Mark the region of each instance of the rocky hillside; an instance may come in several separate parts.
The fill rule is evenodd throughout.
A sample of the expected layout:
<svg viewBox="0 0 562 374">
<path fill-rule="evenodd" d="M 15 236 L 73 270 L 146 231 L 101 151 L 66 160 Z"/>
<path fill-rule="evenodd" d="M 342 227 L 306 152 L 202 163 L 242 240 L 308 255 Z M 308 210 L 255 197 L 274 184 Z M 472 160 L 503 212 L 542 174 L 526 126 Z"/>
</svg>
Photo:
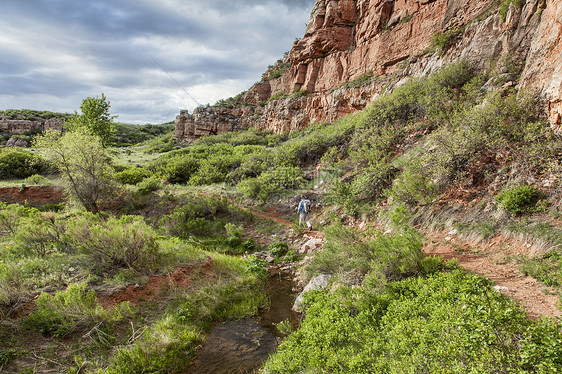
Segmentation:
<svg viewBox="0 0 562 374">
<path fill-rule="evenodd" d="M 24 147 L 28 145 L 30 136 L 44 131 L 53 130 L 61 131 L 65 119 L 68 118 L 69 114 L 56 113 L 45 111 L 25 110 L 12 110 L 0 111 L 0 145 L 5 143 L 9 146 L 19 146 Z"/>
<path fill-rule="evenodd" d="M 560 125 L 562 109 L 562 49 L 560 41 L 562 33 L 562 3 L 552 0 L 400 0 L 317 0 L 304 37 L 294 43 L 290 52 L 264 73 L 263 78 L 246 92 L 211 107 L 199 107 L 191 114 L 183 110 L 176 120 L 175 136 L 181 140 L 190 140 L 205 135 L 252 127 L 280 132 L 306 127 L 310 123 L 326 121 L 331 122 L 345 115 L 363 109 L 375 98 L 400 84 L 409 77 L 426 75 L 455 60 L 466 59 L 478 68 L 487 71 L 494 81 L 489 84 L 525 87 L 539 91 L 545 98 L 545 108 L 553 125 Z"/>
</svg>

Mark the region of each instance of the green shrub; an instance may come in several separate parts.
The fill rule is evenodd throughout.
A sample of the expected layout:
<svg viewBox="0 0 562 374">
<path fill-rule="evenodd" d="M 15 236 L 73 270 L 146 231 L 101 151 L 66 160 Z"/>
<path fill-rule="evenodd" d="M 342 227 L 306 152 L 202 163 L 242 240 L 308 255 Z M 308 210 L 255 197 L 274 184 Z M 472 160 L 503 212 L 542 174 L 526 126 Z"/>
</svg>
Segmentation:
<svg viewBox="0 0 562 374">
<path fill-rule="evenodd" d="M 242 221 L 246 220 L 245 214 L 241 211 L 228 205 L 227 201 L 209 197 L 199 196 L 192 196 L 191 198 L 187 198 L 182 206 L 176 207 L 173 212 L 163 217 L 160 223 L 160 229 L 168 235 L 188 239 L 193 236 L 205 237 L 209 237 L 217 235 L 223 235 L 227 232 L 225 228 L 227 217 L 230 222 Z"/>
<path fill-rule="evenodd" d="M 56 250 L 57 245 L 61 244 L 64 228 L 56 223 L 54 214 L 50 215 L 45 213 L 46 216 L 39 216 L 28 218 L 23 220 L 14 236 L 14 240 L 16 244 L 20 249 L 21 253 L 28 255 L 43 257 L 49 252 Z"/>
<path fill-rule="evenodd" d="M 295 262 L 299 260 L 299 255 L 293 250 L 288 250 L 285 255 L 281 258 L 282 262 Z"/>
<path fill-rule="evenodd" d="M 157 153 L 164 153 L 169 152 L 177 148 L 176 140 L 172 133 L 166 135 L 162 135 L 154 139 L 150 140 L 146 142 L 147 146 L 146 152 L 150 154 Z"/>
<path fill-rule="evenodd" d="M 41 175 L 35 174 L 28 177 L 24 180 L 24 183 L 30 185 L 41 185 L 45 186 L 50 184 L 49 180 L 45 177 Z"/>
<path fill-rule="evenodd" d="M 195 158 L 186 158 L 177 153 L 170 153 L 167 159 L 160 159 L 149 167 L 160 174 L 172 184 L 184 184 L 188 182 L 192 174 L 198 170 L 200 163 L 200 161 Z"/>
<path fill-rule="evenodd" d="M 109 218 L 105 222 L 92 215 L 85 215 L 72 223 L 68 229 L 73 245 L 87 255 L 93 272 L 97 274 L 113 273 L 120 269 L 127 269 L 140 274 L 147 274 L 157 267 L 161 259 L 159 248 L 153 229 L 144 222 L 141 217 L 129 216 L 123 216 L 119 218 Z"/>
<path fill-rule="evenodd" d="M 496 200 L 503 209 L 515 215 L 525 213 L 533 210 L 541 196 L 541 194 L 534 186 L 526 185 L 522 185 L 511 188 L 501 190 L 496 196 Z"/>
<path fill-rule="evenodd" d="M 339 205 L 343 207 L 345 213 L 353 216 L 357 214 L 359 207 L 359 197 L 353 193 L 353 188 L 351 183 L 343 182 L 338 179 L 332 182 L 329 189 L 325 200 L 335 205 Z"/>
<path fill-rule="evenodd" d="M 286 254 L 289 248 L 288 244 L 284 242 L 276 242 L 271 244 L 270 244 L 268 248 L 270 254 L 276 259 L 278 259 L 285 254 Z"/>
<path fill-rule="evenodd" d="M 168 138 L 172 137 L 175 125 L 172 123 L 168 123 L 156 125 L 151 124 L 139 125 L 133 124 L 115 123 L 115 132 L 113 135 L 115 143 L 116 143 L 122 146 L 134 145 L 142 142 L 146 142 L 151 145 L 154 144 L 155 139 L 161 139 L 163 136 Z"/>
<path fill-rule="evenodd" d="M 266 277 L 269 273 L 268 269 L 267 268 L 268 264 L 266 261 L 258 259 L 257 257 L 253 256 L 248 259 L 247 260 L 246 268 L 245 269 L 245 273 L 254 275 L 260 277 Z"/>
<path fill-rule="evenodd" d="M 352 81 L 342 83 L 339 87 L 348 88 L 357 88 L 365 86 L 371 83 L 372 80 L 374 76 L 371 70 L 369 70 L 354 80 Z"/>
<path fill-rule="evenodd" d="M 259 245 L 251 238 L 247 238 L 243 243 L 243 245 L 245 252 L 252 252 L 258 249 L 259 247 Z"/>
<path fill-rule="evenodd" d="M 24 280 L 24 275 L 22 271 L 18 266 L 11 264 L 0 263 L 0 317 L 3 317 L 3 309 L 13 305 L 20 300 L 21 297 L 26 295 L 27 293 Z"/>
<path fill-rule="evenodd" d="M 443 33 L 439 32 L 433 35 L 430 44 L 430 49 L 434 50 L 437 49 L 442 56 L 457 40 L 461 36 L 464 31 L 464 28 L 457 28 Z"/>
<path fill-rule="evenodd" d="M 9 204 L 0 202 L 0 235 L 3 234 L 14 235 L 17 231 L 19 226 L 24 218 L 31 216 L 37 216 L 39 213 L 37 209 L 24 207 L 18 204 Z"/>
<path fill-rule="evenodd" d="M 141 342 L 128 348 L 118 349 L 116 356 L 104 373 L 109 374 L 161 373 L 175 373 L 185 369 L 186 365 L 195 355 L 197 349 L 204 341 L 204 336 L 192 326 L 184 326 L 178 319 L 171 316 L 167 316 L 158 322 L 143 338 Z"/>
<path fill-rule="evenodd" d="M 121 183 L 126 184 L 135 185 L 142 181 L 146 178 L 150 177 L 151 173 L 147 170 L 143 168 L 139 167 L 128 167 L 123 170 L 115 174 L 115 178 Z"/>
<path fill-rule="evenodd" d="M 522 0 L 501 0 L 500 5 L 500 9 L 499 13 L 501 17 L 504 22 L 506 21 L 507 13 L 511 4 L 513 4 L 516 8 L 520 8 L 526 3 Z"/>
<path fill-rule="evenodd" d="M 354 272 L 363 277 L 368 276 L 365 280 L 373 287 L 380 287 L 388 281 L 395 281 L 412 275 L 423 274 L 426 269 L 422 265 L 425 257 L 421 249 L 422 245 L 420 234 L 411 229 L 404 229 L 402 233 L 398 234 L 385 235 L 379 232 L 372 233 L 370 240 L 363 238 L 362 234 L 353 229 L 338 224 L 334 224 L 326 229 L 326 241 L 324 247 L 324 251 L 317 253 L 306 269 L 307 276 L 311 277 L 318 274 L 326 273 L 338 275 Z"/>
<path fill-rule="evenodd" d="M 389 195 L 396 199 L 399 203 L 403 203 L 413 205 L 421 203 L 430 203 L 436 196 L 437 190 L 432 180 L 430 180 L 426 170 L 419 163 L 413 162 L 412 164 L 408 165 L 402 173 L 395 180 L 389 190 Z"/>
<path fill-rule="evenodd" d="M 304 180 L 302 171 L 299 167 L 281 166 L 269 171 L 263 172 L 258 178 L 249 178 L 244 180 L 238 184 L 237 189 L 246 196 L 253 197 L 257 197 L 263 201 L 266 201 L 272 194 L 279 193 L 283 191 L 297 188 Z"/>
<path fill-rule="evenodd" d="M 48 169 L 47 162 L 40 156 L 27 151 L 16 148 L 4 148 L 0 150 L 0 179 L 21 178 L 26 178 L 36 174 L 45 173 Z"/>
<path fill-rule="evenodd" d="M 154 175 L 152 176 L 144 179 L 137 184 L 138 191 L 143 195 L 147 195 L 151 193 L 159 190 L 162 188 L 162 184 L 161 180 L 158 176 Z"/>
<path fill-rule="evenodd" d="M 402 373 L 483 373 L 556 372 L 562 369 L 562 330 L 559 321 L 547 320 L 534 322 L 526 318 L 524 311 L 506 297 L 492 290 L 490 282 L 476 275 L 456 270 L 446 273 L 435 273 L 428 277 L 416 277 L 389 284 L 381 293 L 365 287 L 354 288 L 342 287 L 330 293 L 319 291 L 308 293 L 305 298 L 306 316 L 299 329 L 286 338 L 262 369 L 264 373 L 294 373 L 317 372 L 397 374 Z"/>
</svg>

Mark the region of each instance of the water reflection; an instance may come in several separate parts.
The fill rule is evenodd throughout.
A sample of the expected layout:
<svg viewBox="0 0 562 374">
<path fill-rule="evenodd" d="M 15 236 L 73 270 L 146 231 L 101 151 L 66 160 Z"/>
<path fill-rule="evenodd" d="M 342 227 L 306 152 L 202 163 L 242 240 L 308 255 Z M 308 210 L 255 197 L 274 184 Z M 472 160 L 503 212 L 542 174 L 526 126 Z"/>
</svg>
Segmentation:
<svg viewBox="0 0 562 374">
<path fill-rule="evenodd" d="M 262 310 L 257 317 L 238 320 L 226 321 L 215 325 L 208 337 L 205 345 L 199 352 L 198 356 L 188 372 L 196 374 L 227 374 L 252 373 L 262 365 L 276 348 L 280 341 L 281 334 L 276 328 L 275 324 L 288 319 L 295 329 L 298 324 L 298 315 L 291 310 L 295 297 L 292 288 L 292 282 L 288 275 L 279 273 L 270 277 L 267 290 L 271 303 L 270 308 Z"/>
</svg>

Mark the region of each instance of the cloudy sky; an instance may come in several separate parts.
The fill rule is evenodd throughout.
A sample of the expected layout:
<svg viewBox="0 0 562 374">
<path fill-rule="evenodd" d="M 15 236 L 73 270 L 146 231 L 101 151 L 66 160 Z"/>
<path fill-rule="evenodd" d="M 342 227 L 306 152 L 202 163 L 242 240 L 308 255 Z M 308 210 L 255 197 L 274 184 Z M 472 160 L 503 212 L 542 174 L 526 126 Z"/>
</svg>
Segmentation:
<svg viewBox="0 0 562 374">
<path fill-rule="evenodd" d="M 2 19 L 0 26 L 0 109 L 29 109 L 71 112 L 78 109 L 83 98 L 105 94 L 111 103 L 111 114 L 120 116 L 117 121 L 131 123 L 163 123 L 174 119 L 181 109 L 193 110 L 198 104 L 211 104 L 245 90 L 261 78 L 261 73 L 291 48 L 293 41 L 303 35 L 315 0 L 2 0 Z"/>
</svg>

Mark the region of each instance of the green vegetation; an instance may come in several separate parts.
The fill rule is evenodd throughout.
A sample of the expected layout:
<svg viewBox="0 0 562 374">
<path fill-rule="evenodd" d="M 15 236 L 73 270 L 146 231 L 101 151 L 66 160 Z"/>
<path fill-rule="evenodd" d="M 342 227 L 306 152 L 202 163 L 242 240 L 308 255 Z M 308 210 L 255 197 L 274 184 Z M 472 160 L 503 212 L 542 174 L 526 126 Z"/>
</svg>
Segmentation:
<svg viewBox="0 0 562 374">
<path fill-rule="evenodd" d="M 507 13 L 509 10 L 510 5 L 513 4 L 514 7 L 521 8 L 525 3 L 524 1 L 520 0 L 496 0 L 496 2 L 499 2 L 499 13 L 501 17 L 504 22 L 506 21 Z"/>
<path fill-rule="evenodd" d="M 445 54 L 448 49 L 453 45 L 464 32 L 465 26 L 462 26 L 443 33 L 437 33 L 432 37 L 429 50 L 433 51 L 437 50 L 441 56 Z"/>
<path fill-rule="evenodd" d="M 41 121 L 49 119 L 58 119 L 64 122 L 72 115 L 65 113 L 58 113 L 47 111 L 41 111 L 25 109 L 10 109 L 6 110 L 0 111 L 0 116 L 4 116 L 7 119 L 16 119 L 36 121 Z"/>
<path fill-rule="evenodd" d="M 262 222 L 229 201 L 292 213 L 294 195 L 312 195 L 315 205 L 312 218 L 325 228 L 324 248 L 305 260 L 298 271 L 306 280 L 328 274 L 331 283 L 326 290 L 311 292 L 305 298 L 305 318 L 295 332 L 287 321 L 276 325 L 288 336 L 263 369 L 263 373 L 339 372 L 411 373 L 424 372 L 518 373 L 562 371 L 562 334 L 558 320 L 530 321 L 521 307 L 492 289 L 491 283 L 448 262 L 423 254 L 423 236 L 411 226 L 449 228 L 484 241 L 497 235 L 520 239 L 537 247 L 536 256 L 510 258 L 523 264 L 522 270 L 559 292 L 562 288 L 562 233 L 558 230 L 562 141 L 545 123 L 536 95 L 511 89 L 483 90 L 491 74 L 478 71 L 466 61 L 458 61 L 427 77 L 413 78 L 373 102 L 367 109 L 332 123 L 319 123 L 288 134 L 274 134 L 253 129 L 205 137 L 188 145 L 177 145 L 167 127 L 146 127 L 142 135 L 130 126 L 120 126 L 118 141 L 136 146 L 109 149 L 96 131 L 81 125 L 64 134 L 46 134 L 36 139 L 41 151 L 61 174 L 68 192 L 87 212 L 72 210 L 69 205 L 57 213 L 14 205 L 0 204 L 0 340 L 7 342 L 0 350 L 0 368 L 31 369 L 38 354 L 47 358 L 40 363 L 60 372 L 135 373 L 185 372 L 213 324 L 224 319 L 252 315 L 269 302 L 263 292 L 271 263 L 297 262 L 303 230 L 295 227 L 290 239 L 285 228 Z M 44 183 L 44 161 L 32 153 L 17 151 L 17 157 L 0 157 L 0 166 L 27 183 Z M 463 29 L 436 36 L 433 47 L 445 51 Z M 345 87 L 359 87 L 375 79 L 369 71 Z M 41 294 L 28 314 L 19 307 L 37 292 Z M 44 346 L 27 349 L 25 344 L 43 335 Z M 242 94 L 219 105 L 243 105 Z M 56 356 L 58 348 L 73 354 Z M 229 199 L 204 196 L 211 192 Z M 15 311 L 24 315 L 14 320 Z"/>
<path fill-rule="evenodd" d="M 40 156 L 28 151 L 17 148 L 0 148 L 0 179 L 25 178 L 38 174 L 47 172 L 49 170 L 49 166 L 46 161 Z"/>
<path fill-rule="evenodd" d="M 546 319 L 536 322 L 530 321 L 519 307 L 502 295 L 493 291 L 489 281 L 475 275 L 455 270 L 422 277 L 415 277 L 389 284 L 381 293 L 367 287 L 357 288 L 341 287 L 332 293 L 316 292 L 309 294 L 306 300 L 306 317 L 300 328 L 284 341 L 261 372 L 267 373 L 337 372 L 344 373 L 393 373 L 426 372 L 466 373 L 555 372 L 561 369 L 562 332 L 556 321 Z"/>
<path fill-rule="evenodd" d="M 115 130 L 113 137 L 115 145 L 122 147 L 143 143 L 165 135 L 169 138 L 174 130 L 174 122 L 170 122 L 165 124 L 157 125 L 150 124 L 140 125 L 117 123 L 114 124 Z"/>
<path fill-rule="evenodd" d="M 65 291 L 59 291 L 54 296 L 47 293 L 43 293 L 38 297 L 36 308 L 25 321 L 25 326 L 30 329 L 36 329 L 45 334 L 61 337 L 80 331 L 86 333 L 95 327 L 103 331 L 111 328 L 111 323 L 123 319 L 123 312 L 128 313 L 128 304 L 124 303 L 118 308 L 108 311 L 105 310 L 97 300 L 93 290 L 86 290 L 86 284 L 70 284 Z"/>
<path fill-rule="evenodd" d="M 509 189 L 503 189 L 496 195 L 496 199 L 501 207 L 513 214 L 519 214 L 533 210 L 541 194 L 534 186 L 522 185 Z"/>
<path fill-rule="evenodd" d="M 360 284 L 364 282 L 374 287 L 382 287 L 388 282 L 396 281 L 407 277 L 439 270 L 439 260 L 425 257 L 421 250 L 422 246 L 421 238 L 419 234 L 410 229 L 396 235 L 384 235 L 379 232 L 375 232 L 370 235 L 362 235 L 354 230 L 338 223 L 327 228 L 325 250 L 317 254 L 306 269 L 309 278 L 322 273 L 334 274 L 344 283 L 348 282 L 347 278 L 352 276 L 354 282 Z"/>
<path fill-rule="evenodd" d="M 278 60 L 274 66 L 270 65 L 268 68 L 268 75 L 266 79 L 265 77 L 265 80 L 269 80 L 278 78 L 282 76 L 291 66 L 290 63 L 286 63 L 281 60 Z"/>
<path fill-rule="evenodd" d="M 65 124 L 65 128 L 73 132 L 82 129 L 91 134 L 99 137 L 104 147 L 106 147 L 113 142 L 113 135 L 115 131 L 113 120 L 116 116 L 111 116 L 109 112 L 110 107 L 110 103 L 102 92 L 101 97 L 88 97 L 83 100 L 80 107 L 81 111 L 81 115 L 76 111 L 70 119 Z"/>
<path fill-rule="evenodd" d="M 375 77 L 372 72 L 372 71 L 369 70 L 357 78 L 352 81 L 342 83 L 338 88 L 342 88 L 348 89 L 351 88 L 359 88 L 368 85 L 372 82 Z M 337 88 L 332 90 L 335 91 Z"/>
<path fill-rule="evenodd" d="M 38 147 L 48 160 L 52 162 L 61 174 L 66 190 L 70 196 L 87 210 L 94 213 L 98 212 L 100 203 L 109 199 L 116 193 L 116 187 L 113 181 L 113 171 L 109 163 L 104 145 L 100 137 L 91 133 L 87 130 L 80 128 L 73 131 L 69 131 L 62 134 L 55 132 L 48 132 L 36 138 L 34 145 Z"/>
<path fill-rule="evenodd" d="M 64 341 L 65 348 L 75 352 L 75 363 L 59 360 L 58 369 L 63 371 L 80 365 L 90 373 L 99 368 L 104 372 L 138 372 L 139 368 L 150 368 L 151 372 L 174 372 L 186 367 L 209 329 L 215 321 L 255 314 L 268 300 L 263 293 L 264 279 L 268 272 L 263 265 L 254 261 L 220 254 L 219 242 L 225 248 L 232 248 L 231 237 L 241 238 L 244 230 L 239 226 L 224 224 L 225 220 L 247 220 L 247 215 L 211 198 L 191 196 L 182 206 L 188 214 L 193 209 L 214 222 L 219 208 L 223 210 L 223 236 L 213 230 L 214 245 L 196 244 L 189 240 L 183 241 L 176 237 L 158 235 L 168 230 L 170 220 L 166 219 L 154 229 L 139 216 L 113 216 L 76 212 L 52 213 L 17 205 L 1 204 L 0 210 L 0 315 L 4 320 L 31 293 L 55 288 L 57 293 L 42 292 L 31 315 L 12 323 L 19 325 L 18 335 L 7 338 L 8 325 L 0 324 L 0 335 L 5 343 L 2 349 L 2 367 L 15 364 L 18 357 L 25 362 L 33 362 L 31 352 L 19 351 L 20 344 L 39 333 L 49 337 L 50 343 L 44 347 L 33 347 L 34 353 L 51 358 L 52 350 Z M 181 267 L 191 265 L 190 278 L 196 283 L 187 289 L 173 287 L 168 291 L 162 282 L 162 308 L 156 307 L 149 298 L 140 305 L 118 304 L 102 306 L 91 287 L 102 289 L 115 284 L 150 284 L 152 276 Z M 253 242 L 239 241 L 235 247 L 253 248 Z M 211 271 L 198 272 L 196 267 L 209 262 Z M 178 216 L 177 210 L 171 217 Z"/>
</svg>

